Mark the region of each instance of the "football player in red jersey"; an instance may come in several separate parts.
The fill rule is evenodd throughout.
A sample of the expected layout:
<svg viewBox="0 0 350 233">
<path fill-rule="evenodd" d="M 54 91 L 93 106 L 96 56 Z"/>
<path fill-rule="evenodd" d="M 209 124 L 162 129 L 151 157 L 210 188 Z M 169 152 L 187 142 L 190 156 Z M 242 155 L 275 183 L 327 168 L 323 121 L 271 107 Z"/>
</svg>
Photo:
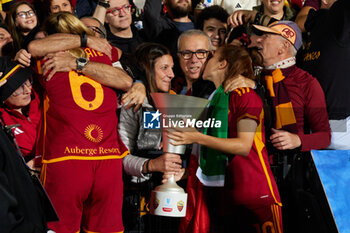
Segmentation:
<svg viewBox="0 0 350 233">
<path fill-rule="evenodd" d="M 192 179 L 197 179 L 197 186 L 199 190 L 195 190 L 196 194 L 191 193 L 191 187 L 187 187 L 189 195 L 188 209 L 193 210 L 196 214 L 188 214 L 180 227 L 184 233 L 187 229 L 198 225 L 195 220 L 203 220 L 203 216 L 207 215 L 207 226 L 198 230 L 198 232 L 223 232 L 229 228 L 234 232 L 282 232 L 281 203 L 278 190 L 268 162 L 268 156 L 265 144 L 264 115 L 262 99 L 250 88 L 238 88 L 228 94 L 224 93 L 223 89 L 226 83 L 242 75 L 248 78 L 254 79 L 254 75 L 251 55 L 243 46 L 226 45 L 219 48 L 207 64 L 203 74 L 204 79 L 212 81 L 217 89 L 212 96 L 208 116 L 223 121 L 221 129 L 207 129 L 204 134 L 197 131 L 181 131 L 173 133 L 169 133 L 169 137 L 176 141 L 175 145 L 196 143 L 201 145 L 199 158 L 191 155 L 191 163 L 189 171 L 189 185 Z M 195 169 L 190 168 L 200 160 L 200 166 Z M 198 208 L 208 211 L 198 213 Z M 216 187 L 208 189 L 202 185 Z M 203 201 L 190 197 L 201 197 Z M 202 221 L 199 225 L 206 224 Z M 217 166 L 213 169 L 211 165 Z"/>
<path fill-rule="evenodd" d="M 87 71 L 93 69 L 94 65 L 109 67 L 113 64 L 106 54 L 87 47 L 83 43 L 82 48 L 68 50 L 76 58 L 76 64 L 73 70 L 55 73 L 49 82 L 45 81 L 48 72 L 40 80 L 45 90 L 43 140 L 43 164 L 41 177 L 44 185 L 59 215 L 60 221 L 55 223 L 50 223 L 50 228 L 57 232 L 78 232 L 81 227 L 87 232 L 123 232 L 123 227 L 121 214 L 123 189 L 122 176 L 122 158 L 127 155 L 128 151 L 117 134 L 117 96 L 114 90 L 95 81 L 85 75 Z M 65 12 L 50 15 L 45 25 L 46 32 L 50 34 L 58 32 L 72 34 L 81 35 L 83 42 L 85 35 L 92 35 L 86 26 L 72 14 Z M 131 78 L 120 85 L 119 89 L 128 89 L 131 84 Z M 45 58 L 38 63 L 45 63 Z"/>
</svg>

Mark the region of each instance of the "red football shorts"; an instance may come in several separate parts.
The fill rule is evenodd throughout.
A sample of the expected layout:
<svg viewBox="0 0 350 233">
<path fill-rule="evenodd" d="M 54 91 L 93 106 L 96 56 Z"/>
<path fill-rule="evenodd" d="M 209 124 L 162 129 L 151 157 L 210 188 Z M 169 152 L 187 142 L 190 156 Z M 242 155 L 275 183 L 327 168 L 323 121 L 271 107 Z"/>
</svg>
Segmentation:
<svg viewBox="0 0 350 233">
<path fill-rule="evenodd" d="M 87 232 L 123 232 L 122 213 L 123 190 L 122 175 L 122 159 L 111 159 L 109 160 L 99 160 L 95 161 L 89 160 L 70 160 L 52 163 L 47 164 L 46 171 L 45 188 L 58 214 L 60 220 L 57 222 L 52 222 L 48 224 L 49 228 L 58 233 L 68 233 L 79 232 L 81 227 Z"/>
</svg>

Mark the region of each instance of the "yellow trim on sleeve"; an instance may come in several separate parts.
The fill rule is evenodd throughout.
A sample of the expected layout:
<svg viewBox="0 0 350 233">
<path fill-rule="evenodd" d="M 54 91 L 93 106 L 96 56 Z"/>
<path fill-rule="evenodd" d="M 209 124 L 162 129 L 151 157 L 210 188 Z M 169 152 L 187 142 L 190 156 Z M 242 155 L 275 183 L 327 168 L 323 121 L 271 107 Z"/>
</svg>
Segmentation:
<svg viewBox="0 0 350 233">
<path fill-rule="evenodd" d="M 275 204 L 272 204 L 271 206 L 271 210 L 274 224 L 274 228 L 276 233 L 282 233 L 281 228 L 280 221 L 281 223 L 280 219 L 280 215 L 281 217 L 279 209 L 280 207 Z"/>
<path fill-rule="evenodd" d="M 47 164 L 42 164 L 40 176 L 40 180 L 42 183 L 45 188 L 46 179 L 46 176 Z"/>
<path fill-rule="evenodd" d="M 278 202 L 275 196 L 270 178 L 267 170 L 266 165 L 263 158 L 262 151 L 265 146 L 262 139 L 262 127 L 263 111 L 262 111 L 260 115 L 260 120 L 261 118 L 260 124 L 258 125 L 254 139 L 254 143 L 256 147 L 258 153 L 259 159 L 266 177 L 271 194 L 273 196 L 274 200 L 277 205 L 282 206 L 282 203 Z"/>
<path fill-rule="evenodd" d="M 242 119 L 245 118 L 249 118 L 254 120 L 258 120 L 258 118 L 256 116 L 246 113 L 244 114 L 238 118 L 237 117 L 237 122 Z"/>
<path fill-rule="evenodd" d="M 42 75 L 42 68 L 40 60 L 37 60 L 36 64 L 37 66 L 37 71 L 39 75 Z"/>
<path fill-rule="evenodd" d="M 242 95 L 241 91 L 237 89 L 233 90 L 240 96 Z"/>
</svg>

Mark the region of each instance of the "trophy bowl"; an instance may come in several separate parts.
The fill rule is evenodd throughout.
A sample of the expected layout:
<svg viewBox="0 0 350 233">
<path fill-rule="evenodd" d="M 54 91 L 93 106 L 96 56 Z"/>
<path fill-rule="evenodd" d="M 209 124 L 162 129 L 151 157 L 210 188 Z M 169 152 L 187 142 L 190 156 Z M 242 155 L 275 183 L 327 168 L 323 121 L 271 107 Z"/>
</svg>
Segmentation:
<svg viewBox="0 0 350 233">
<path fill-rule="evenodd" d="M 167 130 L 170 131 L 174 130 L 174 128 L 181 126 L 183 122 L 183 124 L 185 129 L 188 122 L 190 126 L 198 118 L 208 104 L 209 100 L 203 98 L 193 97 L 194 96 L 177 95 L 165 93 L 152 93 L 151 95 L 158 110 L 162 113 L 163 143 L 163 151 L 166 152 L 178 154 L 185 154 L 186 145 L 179 145 L 175 146 L 171 144 L 171 140 L 166 136 Z"/>
</svg>

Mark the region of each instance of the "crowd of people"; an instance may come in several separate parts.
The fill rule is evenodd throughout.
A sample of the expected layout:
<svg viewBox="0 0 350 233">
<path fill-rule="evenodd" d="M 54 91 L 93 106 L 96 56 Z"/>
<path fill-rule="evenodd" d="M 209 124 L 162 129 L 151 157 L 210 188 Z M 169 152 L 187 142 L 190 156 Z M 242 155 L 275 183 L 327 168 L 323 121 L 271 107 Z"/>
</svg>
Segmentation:
<svg viewBox="0 0 350 233">
<path fill-rule="evenodd" d="M 321 149 L 350 150 L 350 97 L 347 61 L 350 57 L 350 0 L 237 0 L 233 1 L 149 0 L 142 1 L 122 0 L 30 0 L 24 1 L 8 0 L 0 2 L 0 120 L 1 124 L 0 177 L 0 232 L 32 233 L 53 232 L 61 233 L 82 232 L 154 232 L 209 233 L 232 232 L 244 233 L 273 232 L 333 232 L 332 225 L 326 223 L 330 214 L 309 151 Z M 205 98 L 210 101 L 203 117 L 221 121 L 220 129 L 204 127 L 190 130 L 178 128 L 163 134 L 162 129 L 147 129 L 144 124 L 146 112 L 156 112 L 157 108 L 151 94 L 156 92 Z M 150 191 L 173 175 L 188 194 L 186 217 L 179 219 L 149 215 Z M 163 135 L 172 139 L 172 145 L 187 145 L 185 155 L 163 152 Z"/>
</svg>

